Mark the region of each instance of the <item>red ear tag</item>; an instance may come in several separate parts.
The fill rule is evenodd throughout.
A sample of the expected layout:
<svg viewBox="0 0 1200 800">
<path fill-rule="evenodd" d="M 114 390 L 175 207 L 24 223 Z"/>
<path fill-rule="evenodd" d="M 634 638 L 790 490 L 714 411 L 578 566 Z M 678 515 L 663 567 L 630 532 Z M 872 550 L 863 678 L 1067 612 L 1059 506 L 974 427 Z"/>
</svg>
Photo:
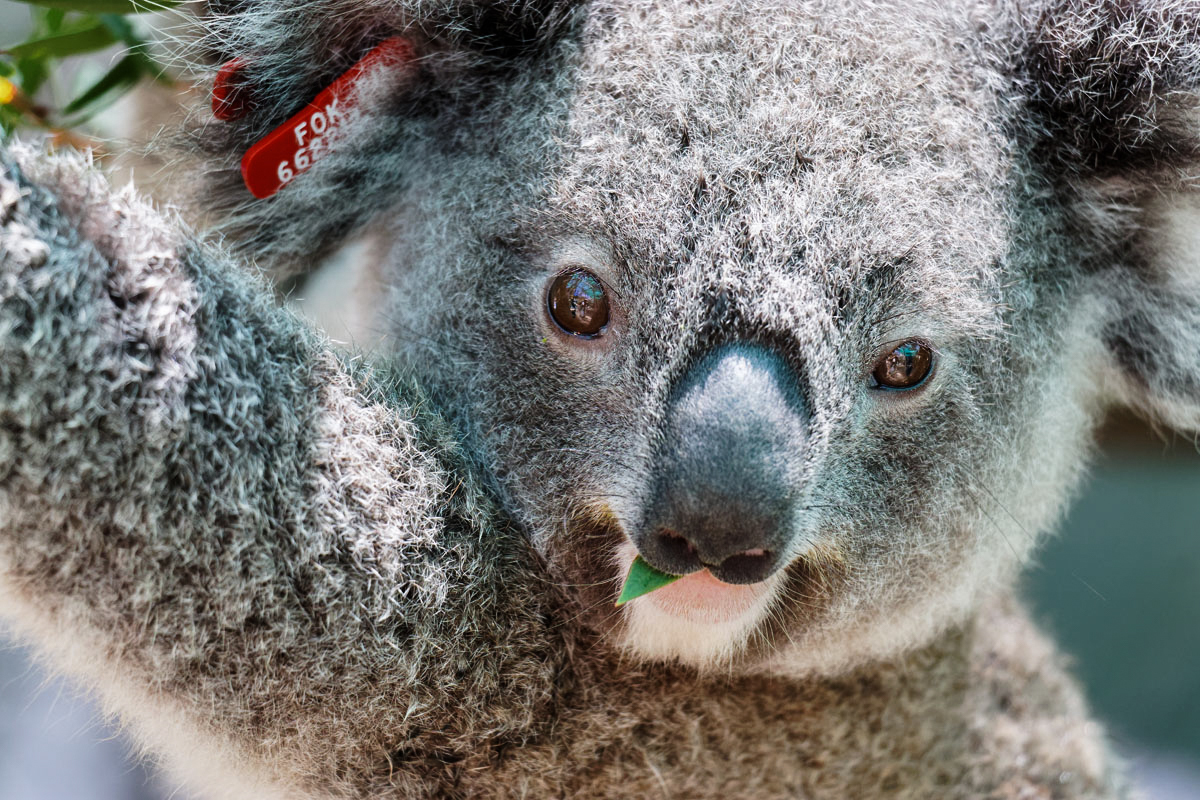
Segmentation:
<svg viewBox="0 0 1200 800">
<path fill-rule="evenodd" d="M 232 121 L 244 117 L 251 109 L 252 103 L 245 81 L 244 69 L 248 62 L 240 57 L 227 62 L 220 67 L 214 80 L 211 103 L 213 116 L 223 121 Z"/>
<path fill-rule="evenodd" d="M 361 101 L 360 82 L 382 70 L 392 69 L 407 76 L 414 54 L 411 44 L 403 37 L 392 37 L 378 45 L 315 97 L 307 106 L 250 148 L 242 158 L 241 169 L 245 185 L 257 199 L 268 198 L 308 169 L 330 152 L 325 140 L 343 124 L 347 113 Z"/>
</svg>

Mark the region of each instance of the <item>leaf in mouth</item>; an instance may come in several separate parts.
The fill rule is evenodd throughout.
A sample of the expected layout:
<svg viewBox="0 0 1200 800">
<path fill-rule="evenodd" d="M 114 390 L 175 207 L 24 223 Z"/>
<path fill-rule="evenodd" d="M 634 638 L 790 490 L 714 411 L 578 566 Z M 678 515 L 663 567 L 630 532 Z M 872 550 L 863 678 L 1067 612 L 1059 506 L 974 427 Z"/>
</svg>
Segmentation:
<svg viewBox="0 0 1200 800">
<path fill-rule="evenodd" d="M 629 601 L 672 583 L 682 577 L 663 572 L 655 568 L 648 563 L 639 555 L 634 559 L 615 606 L 619 607 Z"/>
</svg>

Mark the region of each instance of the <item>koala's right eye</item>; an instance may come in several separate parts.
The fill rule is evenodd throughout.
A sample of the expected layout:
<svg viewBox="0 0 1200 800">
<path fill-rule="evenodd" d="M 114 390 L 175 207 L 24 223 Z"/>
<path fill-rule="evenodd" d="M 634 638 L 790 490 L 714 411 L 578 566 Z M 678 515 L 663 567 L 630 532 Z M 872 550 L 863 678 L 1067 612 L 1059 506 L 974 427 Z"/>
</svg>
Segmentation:
<svg viewBox="0 0 1200 800">
<path fill-rule="evenodd" d="M 550 285 L 547 298 L 548 312 L 557 325 L 568 333 L 585 338 L 594 338 L 602 333 L 609 320 L 609 304 L 603 285 L 597 277 L 586 270 L 578 269 L 559 274 Z"/>
</svg>

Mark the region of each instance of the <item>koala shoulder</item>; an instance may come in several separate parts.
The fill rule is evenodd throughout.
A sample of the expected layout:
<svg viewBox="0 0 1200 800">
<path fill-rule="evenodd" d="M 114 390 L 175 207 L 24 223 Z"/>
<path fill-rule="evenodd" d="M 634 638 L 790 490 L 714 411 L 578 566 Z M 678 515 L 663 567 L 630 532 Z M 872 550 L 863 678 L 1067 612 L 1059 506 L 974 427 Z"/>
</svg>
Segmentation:
<svg viewBox="0 0 1200 800">
<path fill-rule="evenodd" d="M 989 797 L 1008 798 L 1042 797 L 1046 787 L 1057 786 L 1063 798 L 1126 797 L 1131 790 L 1119 770 L 1119 761 L 1111 751 L 1103 726 L 1090 715 L 1081 687 L 1069 672 L 1069 661 L 1035 625 L 1024 608 L 1010 595 L 995 599 L 981 610 L 972 654 L 969 700 L 974 773 L 985 777 L 979 785 L 994 787 Z M 994 776 L 1004 776 L 998 787 Z"/>
</svg>

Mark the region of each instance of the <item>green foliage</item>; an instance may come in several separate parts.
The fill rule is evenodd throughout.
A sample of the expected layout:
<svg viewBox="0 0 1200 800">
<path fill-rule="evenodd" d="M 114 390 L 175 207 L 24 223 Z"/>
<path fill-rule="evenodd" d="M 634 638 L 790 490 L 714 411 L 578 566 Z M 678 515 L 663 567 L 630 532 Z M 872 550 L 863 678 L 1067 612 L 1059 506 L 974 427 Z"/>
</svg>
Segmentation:
<svg viewBox="0 0 1200 800">
<path fill-rule="evenodd" d="M 107 13 L 126 14 L 136 14 L 160 10 L 178 5 L 181 0 L 155 0 L 151 2 L 140 2 L 136 0 L 17 0 L 25 3 L 36 6 L 95 14 Z"/>
<path fill-rule="evenodd" d="M 165 81 L 163 68 L 150 56 L 146 41 L 138 35 L 127 17 L 134 14 L 165 9 L 178 4 L 181 0 L 155 0 L 148 2 L 133 0 L 18 0 L 29 5 L 34 29 L 25 41 L 13 44 L 0 41 L 0 134 L 6 137 L 18 127 L 34 127 L 66 135 L 112 103 L 144 79 Z M 40 103 L 38 93 L 61 68 L 65 59 L 105 50 L 115 46 L 123 47 L 122 55 L 106 73 L 58 107 Z"/>
<path fill-rule="evenodd" d="M 681 576 L 668 574 L 656 569 L 639 555 L 635 557 L 616 603 L 617 607 L 636 598 L 677 581 Z"/>
</svg>

